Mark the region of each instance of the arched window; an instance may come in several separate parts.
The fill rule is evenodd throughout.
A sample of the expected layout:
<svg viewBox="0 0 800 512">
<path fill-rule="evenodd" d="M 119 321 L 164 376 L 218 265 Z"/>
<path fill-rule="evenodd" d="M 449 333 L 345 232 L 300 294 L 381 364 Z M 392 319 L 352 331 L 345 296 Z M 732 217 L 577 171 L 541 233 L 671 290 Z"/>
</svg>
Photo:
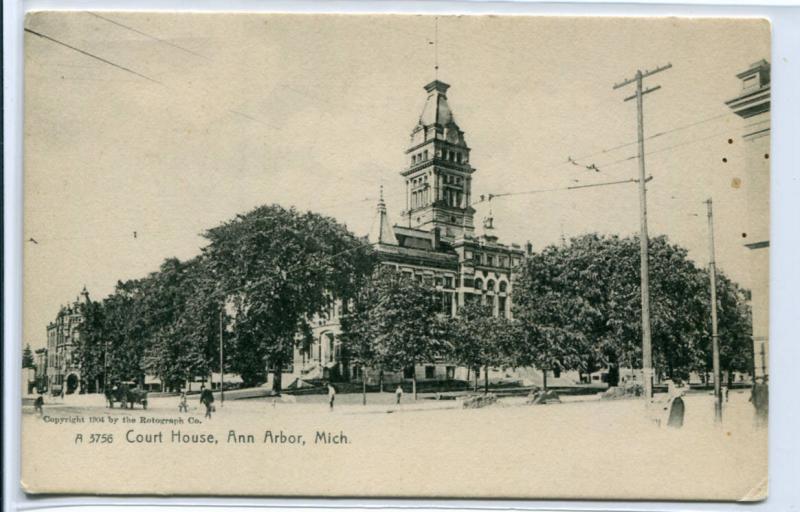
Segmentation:
<svg viewBox="0 0 800 512">
<path fill-rule="evenodd" d="M 475 289 L 480 290 L 484 289 L 483 288 L 483 281 L 479 278 L 474 281 L 474 285 Z"/>
<path fill-rule="evenodd" d="M 499 285 L 499 291 L 504 293 L 505 292 L 507 291 L 507 282 L 503 281 L 501 281 Z"/>
<path fill-rule="evenodd" d="M 493 292 L 495 288 L 495 281 L 490 279 L 487 283 L 487 289 L 488 291 Z"/>
</svg>

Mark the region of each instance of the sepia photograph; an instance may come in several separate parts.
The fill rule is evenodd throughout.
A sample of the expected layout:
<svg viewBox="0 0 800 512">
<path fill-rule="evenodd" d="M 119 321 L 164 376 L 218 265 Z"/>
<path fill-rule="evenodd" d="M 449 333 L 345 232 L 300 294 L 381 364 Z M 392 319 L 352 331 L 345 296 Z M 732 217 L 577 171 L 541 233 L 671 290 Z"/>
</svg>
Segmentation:
<svg viewBox="0 0 800 512">
<path fill-rule="evenodd" d="M 27 14 L 24 30 L 23 318 L 20 486 L 29 494 L 760 501 L 768 497 L 770 173 L 770 23 L 765 19 L 739 18 L 42 11 Z"/>
</svg>

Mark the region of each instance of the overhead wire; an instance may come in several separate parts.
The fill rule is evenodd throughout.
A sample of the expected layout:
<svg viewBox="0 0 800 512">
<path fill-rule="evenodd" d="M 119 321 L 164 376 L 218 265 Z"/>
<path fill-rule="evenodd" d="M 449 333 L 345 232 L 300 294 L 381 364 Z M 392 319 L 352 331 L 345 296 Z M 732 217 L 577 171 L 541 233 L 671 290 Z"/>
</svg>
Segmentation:
<svg viewBox="0 0 800 512">
<path fill-rule="evenodd" d="M 51 42 L 62 46 L 91 58 L 99 61 L 118 69 L 162 86 L 164 85 L 162 82 L 122 65 L 116 63 L 93 53 L 84 50 L 59 40 L 53 37 L 26 27 L 24 31 Z"/>
<path fill-rule="evenodd" d="M 86 12 L 90 15 L 135 33 L 188 53 L 207 60 L 209 59 L 203 55 L 184 47 L 147 33 L 130 26 L 93 12 Z"/>
</svg>

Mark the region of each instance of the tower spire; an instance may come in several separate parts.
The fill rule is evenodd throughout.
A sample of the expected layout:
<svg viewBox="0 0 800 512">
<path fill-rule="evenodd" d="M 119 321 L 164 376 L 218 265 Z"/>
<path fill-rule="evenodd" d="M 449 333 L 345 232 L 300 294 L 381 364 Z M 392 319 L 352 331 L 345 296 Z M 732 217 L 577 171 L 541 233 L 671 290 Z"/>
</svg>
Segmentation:
<svg viewBox="0 0 800 512">
<path fill-rule="evenodd" d="M 370 233 L 368 238 L 371 243 L 389 244 L 396 245 L 397 241 L 393 228 L 389 220 L 386 206 L 383 194 L 383 184 L 380 188 L 379 200 L 377 206 L 378 219 L 373 229 Z"/>
</svg>

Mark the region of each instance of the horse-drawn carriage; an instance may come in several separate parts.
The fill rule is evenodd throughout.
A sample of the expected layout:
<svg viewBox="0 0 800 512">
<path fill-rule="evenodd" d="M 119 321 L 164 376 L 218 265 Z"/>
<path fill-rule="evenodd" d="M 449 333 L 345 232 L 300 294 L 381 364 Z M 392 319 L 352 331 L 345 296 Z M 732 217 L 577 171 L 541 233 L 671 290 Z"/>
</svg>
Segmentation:
<svg viewBox="0 0 800 512">
<path fill-rule="evenodd" d="M 120 382 L 105 390 L 105 394 L 109 408 L 113 408 L 115 402 L 119 402 L 122 408 L 134 408 L 135 403 L 141 404 L 144 410 L 147 408 L 147 391 L 143 390 L 135 382 Z"/>
</svg>

